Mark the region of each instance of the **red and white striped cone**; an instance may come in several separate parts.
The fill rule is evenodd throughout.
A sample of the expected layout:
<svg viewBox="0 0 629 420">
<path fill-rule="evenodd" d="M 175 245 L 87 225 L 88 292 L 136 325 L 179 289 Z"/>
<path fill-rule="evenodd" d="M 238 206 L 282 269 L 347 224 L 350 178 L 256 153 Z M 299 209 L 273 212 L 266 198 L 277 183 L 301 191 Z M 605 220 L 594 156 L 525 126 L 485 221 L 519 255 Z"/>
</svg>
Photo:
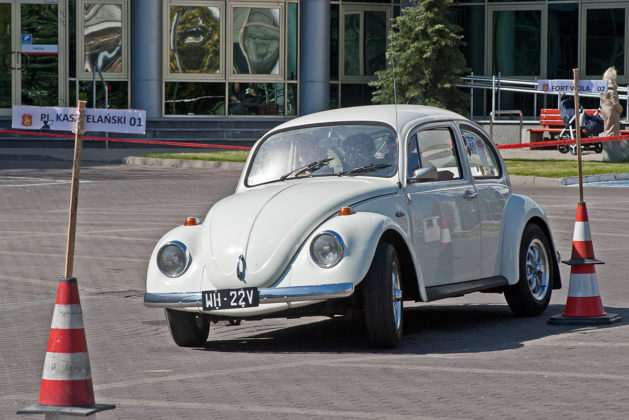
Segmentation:
<svg viewBox="0 0 629 420">
<path fill-rule="evenodd" d="M 452 239 L 451 238 L 451 233 L 448 226 L 447 221 L 445 217 L 440 217 L 441 223 L 441 229 L 440 234 L 441 232 L 440 239 L 441 237 L 440 246 L 440 253 L 443 253 L 445 249 L 451 246 Z"/>
<path fill-rule="evenodd" d="M 76 278 L 68 278 L 60 281 L 52 321 L 47 351 L 45 359 L 39 400 L 39 404 L 20 410 L 17 414 L 31 414 L 40 413 L 48 415 L 55 415 L 57 419 L 62 415 L 74 416 L 79 415 L 87 416 L 103 410 L 114 409 L 115 405 L 95 404 L 94 395 L 88 351 Z"/>
<path fill-rule="evenodd" d="M 571 259 L 563 262 L 571 266 L 570 283 L 566 306 L 562 314 L 553 316 L 547 321 L 551 324 L 588 325 L 607 324 L 620 321 L 620 316 L 616 314 L 607 314 L 604 310 L 598 289 L 595 266 L 597 264 L 603 264 L 603 262 L 595 259 L 586 206 L 583 202 L 578 204 L 573 239 Z"/>
</svg>

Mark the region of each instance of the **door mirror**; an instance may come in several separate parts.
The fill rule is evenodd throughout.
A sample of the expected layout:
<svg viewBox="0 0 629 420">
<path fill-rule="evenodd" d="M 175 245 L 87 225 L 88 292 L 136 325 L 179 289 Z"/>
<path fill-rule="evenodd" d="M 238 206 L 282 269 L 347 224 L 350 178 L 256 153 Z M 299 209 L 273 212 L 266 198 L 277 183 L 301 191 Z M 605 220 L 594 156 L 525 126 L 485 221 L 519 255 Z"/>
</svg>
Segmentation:
<svg viewBox="0 0 629 420">
<path fill-rule="evenodd" d="M 418 168 L 413 172 L 413 176 L 409 178 L 408 182 L 409 184 L 416 183 L 438 181 L 439 179 L 439 175 L 436 167 L 430 166 L 431 167 Z"/>
</svg>

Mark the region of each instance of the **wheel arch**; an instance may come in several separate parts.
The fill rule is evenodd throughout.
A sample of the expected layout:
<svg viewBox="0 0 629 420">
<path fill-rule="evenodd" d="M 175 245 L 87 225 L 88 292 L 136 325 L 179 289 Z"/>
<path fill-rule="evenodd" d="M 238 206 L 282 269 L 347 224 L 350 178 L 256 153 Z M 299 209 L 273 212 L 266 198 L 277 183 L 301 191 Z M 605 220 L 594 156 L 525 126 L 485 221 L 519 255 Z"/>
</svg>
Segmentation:
<svg viewBox="0 0 629 420">
<path fill-rule="evenodd" d="M 387 242 L 394 246 L 400 262 L 401 274 L 401 279 L 403 295 L 403 300 L 413 300 L 417 301 L 426 299 L 422 298 L 422 294 L 420 290 L 419 282 L 417 281 L 418 275 L 411 252 L 404 238 L 395 230 L 389 229 L 384 232 L 380 239 L 380 242 Z"/>
</svg>

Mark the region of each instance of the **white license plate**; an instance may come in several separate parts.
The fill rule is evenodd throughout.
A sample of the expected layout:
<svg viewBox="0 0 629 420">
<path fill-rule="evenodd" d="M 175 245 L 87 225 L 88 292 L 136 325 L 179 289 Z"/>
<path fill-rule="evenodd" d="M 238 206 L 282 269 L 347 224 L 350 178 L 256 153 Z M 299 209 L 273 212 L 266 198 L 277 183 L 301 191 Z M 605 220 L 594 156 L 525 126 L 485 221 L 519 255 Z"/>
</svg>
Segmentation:
<svg viewBox="0 0 629 420">
<path fill-rule="evenodd" d="M 255 307 L 259 306 L 259 290 L 255 287 L 248 288 L 215 290 L 211 291 L 202 291 L 202 298 L 203 310 L 211 310 L 236 308 Z"/>
</svg>

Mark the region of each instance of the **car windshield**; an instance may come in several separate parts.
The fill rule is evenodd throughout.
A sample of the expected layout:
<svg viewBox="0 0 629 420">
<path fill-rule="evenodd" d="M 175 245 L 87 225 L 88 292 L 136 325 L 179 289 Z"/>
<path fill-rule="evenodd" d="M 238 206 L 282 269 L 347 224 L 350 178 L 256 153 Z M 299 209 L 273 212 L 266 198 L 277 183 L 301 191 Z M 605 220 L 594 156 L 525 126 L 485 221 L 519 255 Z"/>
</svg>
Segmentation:
<svg viewBox="0 0 629 420">
<path fill-rule="evenodd" d="M 250 164 L 246 185 L 251 186 L 272 182 L 311 176 L 360 176 L 392 177 L 397 171 L 397 143 L 395 134 L 389 127 L 373 124 L 348 124 L 342 125 L 317 126 L 298 128 L 277 133 L 267 138 L 257 150 Z"/>
</svg>

